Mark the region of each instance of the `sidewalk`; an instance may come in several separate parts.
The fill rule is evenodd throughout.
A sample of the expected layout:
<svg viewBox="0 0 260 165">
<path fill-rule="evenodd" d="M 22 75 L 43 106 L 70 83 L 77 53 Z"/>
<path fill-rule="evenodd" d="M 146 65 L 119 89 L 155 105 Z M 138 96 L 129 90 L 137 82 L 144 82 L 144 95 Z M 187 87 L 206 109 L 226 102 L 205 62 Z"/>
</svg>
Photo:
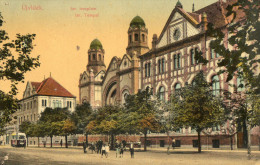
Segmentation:
<svg viewBox="0 0 260 165">
<path fill-rule="evenodd" d="M 52 148 L 48 146 L 46 147 L 31 146 L 29 145 L 30 146 L 25 148 L 32 149 L 46 149 L 63 150 L 83 150 L 83 147 L 81 146 L 69 146 L 68 148 L 62 147 L 62 148 L 57 146 L 53 146 Z M 212 150 L 202 149 L 202 152 L 225 152 L 242 153 L 247 153 L 247 149 L 243 149 L 229 150 L 223 150 L 221 149 L 217 150 Z M 170 153 L 179 152 L 195 152 L 195 153 L 199 150 L 196 148 L 176 148 L 174 149 L 170 148 Z M 149 148 L 148 146 L 147 151 L 148 152 L 152 152 L 157 153 L 155 152 L 162 153 L 164 152 L 167 153 L 167 148 Z M 141 148 L 135 148 L 135 152 L 144 152 L 143 147 Z M 14 148 L 9 145 L 0 145 L 0 148 Z M 250 152 L 260 154 L 260 151 L 252 151 Z M 125 149 L 128 151 L 128 148 Z M 87 151 L 89 151 L 88 149 Z"/>
<path fill-rule="evenodd" d="M 219 150 L 221 149 L 211 150 L 203 149 L 200 151 L 205 152 L 247 152 L 247 149 L 242 148 L 244 149 L 228 150 L 221 150 L 223 149 Z M 170 152 L 182 152 L 186 151 L 191 152 L 196 152 L 199 150 L 196 148 L 186 148 L 182 149 L 178 148 L 179 149 L 174 149 L 170 148 Z M 167 148 L 147 148 L 147 151 L 156 152 L 167 152 Z M 251 151 L 253 153 L 260 153 L 260 151 L 253 151 L 255 150 Z M 141 150 L 143 151 L 143 147 Z"/>
</svg>

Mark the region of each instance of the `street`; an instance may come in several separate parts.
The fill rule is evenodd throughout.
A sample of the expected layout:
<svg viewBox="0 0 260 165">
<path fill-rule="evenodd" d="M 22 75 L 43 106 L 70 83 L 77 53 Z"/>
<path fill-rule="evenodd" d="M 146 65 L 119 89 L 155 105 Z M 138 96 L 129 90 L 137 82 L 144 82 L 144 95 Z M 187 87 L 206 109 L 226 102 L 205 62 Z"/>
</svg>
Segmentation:
<svg viewBox="0 0 260 165">
<path fill-rule="evenodd" d="M 191 164 L 198 165 L 252 165 L 260 165 L 260 152 L 255 150 L 252 154 L 252 159 L 247 161 L 246 151 L 229 151 L 225 150 L 209 151 L 204 151 L 200 154 L 195 151 L 186 150 L 176 150 L 167 156 L 166 152 L 153 150 L 154 151 L 142 152 L 135 152 L 134 158 L 131 159 L 129 151 L 124 152 L 123 158 L 116 158 L 116 154 L 115 151 L 110 151 L 107 159 L 105 156 L 101 159 L 101 155 L 96 153 L 92 154 L 89 150 L 87 154 L 83 154 L 83 149 L 79 148 L 42 148 L 30 147 L 25 149 L 23 148 L 14 148 L 7 146 L 0 146 L 0 160 L 2 161 L 8 153 L 8 160 L 5 160 L 5 165 L 36 165 L 51 164 L 60 165 L 71 164 L 75 165 L 84 164 L 99 165 L 97 164 L 116 165 L 126 165 L 130 164 L 137 165 L 147 165 L 145 164 L 154 165 L 172 164 L 181 165 L 187 165 Z"/>
</svg>

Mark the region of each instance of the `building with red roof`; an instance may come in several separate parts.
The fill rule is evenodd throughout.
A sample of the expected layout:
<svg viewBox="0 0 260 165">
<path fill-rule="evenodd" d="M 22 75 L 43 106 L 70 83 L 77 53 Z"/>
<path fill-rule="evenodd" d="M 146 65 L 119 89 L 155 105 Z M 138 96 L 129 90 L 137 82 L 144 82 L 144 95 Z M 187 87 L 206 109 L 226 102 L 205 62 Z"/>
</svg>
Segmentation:
<svg viewBox="0 0 260 165">
<path fill-rule="evenodd" d="M 45 79 L 41 82 L 32 82 L 28 81 L 26 87 L 26 88 L 23 94 L 23 99 L 19 100 L 20 108 L 16 113 L 17 119 L 17 124 L 19 125 L 24 121 L 28 120 L 26 121 L 34 122 L 38 120 L 40 113 L 44 111 L 46 107 L 55 108 L 63 108 L 67 107 L 71 112 L 75 110 L 76 102 L 76 97 L 73 95 L 71 93 L 55 80 L 51 77 L 50 77 L 46 79 Z"/>
</svg>

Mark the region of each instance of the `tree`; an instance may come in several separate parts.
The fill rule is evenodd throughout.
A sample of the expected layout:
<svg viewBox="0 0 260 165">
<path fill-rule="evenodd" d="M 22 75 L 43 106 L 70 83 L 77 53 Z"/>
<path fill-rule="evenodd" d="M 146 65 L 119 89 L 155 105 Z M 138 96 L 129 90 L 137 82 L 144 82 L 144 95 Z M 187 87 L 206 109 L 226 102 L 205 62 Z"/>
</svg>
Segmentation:
<svg viewBox="0 0 260 165">
<path fill-rule="evenodd" d="M 10 41 L 10 39 L 6 31 L 2 29 L 4 21 L 2 16 L 0 12 L 0 69 L 0 81 L 6 81 L 6 80 L 10 82 L 10 91 L 6 93 L 0 90 L 0 128 L 4 128 L 5 124 L 11 121 L 11 115 L 15 112 L 18 107 L 17 102 L 15 95 L 17 94 L 17 90 L 16 85 L 20 82 L 24 82 L 24 76 L 27 72 L 40 66 L 39 59 L 39 55 L 35 58 L 31 57 L 31 54 L 34 47 L 33 42 L 35 38 L 36 34 L 28 34 L 26 35 L 16 34 L 16 39 Z M 0 130 L 3 131 L 3 129 Z"/>
<path fill-rule="evenodd" d="M 130 134 L 139 134 L 140 132 L 144 134 L 144 149 L 146 152 L 147 140 L 147 135 L 148 131 L 159 132 L 161 128 L 162 124 L 161 123 L 161 113 L 164 111 L 160 111 L 160 108 L 158 107 L 156 98 L 152 96 L 152 91 L 148 86 L 146 89 L 142 91 L 138 91 L 138 93 L 133 95 L 129 95 L 126 99 L 125 108 L 124 113 L 122 117 L 122 130 L 129 133 Z"/>
<path fill-rule="evenodd" d="M 241 78 L 244 82 L 244 86 L 246 87 L 247 91 L 245 92 L 247 96 L 245 98 L 255 97 L 249 95 L 256 95 L 259 99 L 260 87 L 259 83 L 260 79 L 259 70 L 259 66 L 260 42 L 260 25 L 259 12 L 260 4 L 259 0 L 236 0 L 235 2 L 231 3 L 226 7 L 226 11 L 225 16 L 227 24 L 223 27 L 219 28 L 215 28 L 213 24 L 209 23 L 207 28 L 206 35 L 214 39 L 210 44 L 210 46 L 215 52 L 219 54 L 221 57 L 217 65 L 223 69 L 219 71 L 219 74 L 226 72 L 228 75 L 227 82 L 233 79 L 234 76 Z M 245 108 L 245 106 L 253 107 L 255 105 L 249 105 L 246 100 L 246 104 L 239 108 L 243 113 L 241 120 L 243 120 L 245 128 L 250 132 L 252 121 L 254 117 L 249 115 L 258 114 L 257 109 L 253 108 Z M 207 60 L 203 59 L 202 53 L 198 53 L 195 57 L 202 62 L 207 63 Z M 250 160 L 250 145 L 246 145 L 248 146 L 248 157 Z M 248 140 L 250 140 L 250 134 L 248 134 Z M 251 112 L 246 112 L 248 110 Z"/>
<path fill-rule="evenodd" d="M 225 27 L 221 28 L 215 28 L 213 24 L 209 23 L 206 34 L 208 36 L 213 38 L 213 40 L 210 44 L 210 47 L 217 53 L 221 56 L 221 57 L 217 65 L 223 69 L 218 73 L 222 73 L 226 72 L 228 74 L 227 81 L 232 80 L 235 75 L 242 77 L 246 83 L 253 93 L 260 93 L 260 87 L 259 83 L 260 77 L 258 69 L 259 69 L 259 63 L 260 59 L 256 56 L 260 54 L 260 34 L 259 9 L 260 5 L 259 0 L 236 0 L 236 2 L 228 5 L 226 9 L 227 11 L 225 16 L 227 23 Z M 197 58 L 201 58 L 198 55 Z"/>
<path fill-rule="evenodd" d="M 63 131 L 62 135 L 63 133 L 65 136 L 65 144 L 66 148 L 68 148 L 67 137 L 69 135 L 75 133 L 76 127 L 74 122 L 69 119 L 68 119 L 64 121 L 62 121 L 63 127 L 62 129 Z"/>
<path fill-rule="evenodd" d="M 86 138 L 86 142 L 88 145 L 88 133 L 90 132 L 84 131 L 87 129 L 85 129 L 86 127 L 92 119 L 92 109 L 89 103 L 84 103 L 82 104 L 77 106 L 75 110 L 72 114 L 71 119 L 75 124 L 76 128 L 76 130 L 75 132 L 79 134 L 85 134 Z"/>
<path fill-rule="evenodd" d="M 42 137 L 46 136 L 47 134 L 46 126 L 43 122 L 39 121 L 37 123 L 33 124 L 32 125 L 32 136 L 34 137 L 38 137 L 38 147 L 40 147 L 40 142 L 39 138 Z"/>
<path fill-rule="evenodd" d="M 247 147 L 248 151 L 248 159 L 251 159 L 251 135 L 250 133 L 252 128 L 256 126 L 260 126 L 260 118 L 259 120 L 260 112 L 260 101 L 259 94 L 252 93 L 248 90 L 244 89 L 243 91 L 239 92 L 233 93 L 232 106 L 233 104 L 233 112 L 232 112 L 235 119 L 234 122 L 238 125 L 238 129 L 241 129 L 243 126 L 243 131 L 244 147 Z"/>
<path fill-rule="evenodd" d="M 51 139 L 51 148 L 52 146 L 52 140 L 53 136 L 57 135 L 63 135 L 63 129 L 65 120 L 69 119 L 71 114 L 67 108 L 53 108 L 55 109 L 50 108 L 46 108 L 41 114 L 39 121 L 45 126 L 45 135 L 49 136 Z M 67 141 L 66 142 L 67 144 Z"/>
<path fill-rule="evenodd" d="M 19 125 L 19 131 L 25 133 L 26 134 L 27 142 L 27 147 L 28 145 L 28 138 L 32 136 L 33 134 L 33 127 L 31 126 L 33 126 L 31 122 L 27 121 L 23 121 L 21 125 Z"/>
<path fill-rule="evenodd" d="M 170 105 L 171 103 L 173 108 L 172 111 L 173 115 L 172 120 L 175 125 L 182 127 L 190 127 L 197 130 L 198 136 L 198 152 L 201 153 L 201 145 L 200 138 L 202 130 L 206 128 L 209 128 L 223 124 L 226 120 L 227 112 L 224 105 L 223 101 L 213 95 L 213 93 L 202 72 L 200 72 L 195 76 L 193 85 L 188 85 L 180 89 L 178 95 L 174 95 L 171 99 Z"/>
<path fill-rule="evenodd" d="M 95 120 L 93 117 L 93 119 L 86 127 L 86 132 L 88 132 L 94 134 L 98 133 L 103 134 L 109 135 L 111 137 L 110 140 L 110 145 L 111 149 L 114 149 L 114 140 L 115 140 L 114 136 L 122 132 L 120 125 L 121 127 L 121 119 L 120 121 L 123 112 L 121 107 L 116 105 L 107 105 L 105 106 L 100 108 L 96 110 L 96 113 L 93 113 L 93 116 L 95 116 Z"/>
</svg>

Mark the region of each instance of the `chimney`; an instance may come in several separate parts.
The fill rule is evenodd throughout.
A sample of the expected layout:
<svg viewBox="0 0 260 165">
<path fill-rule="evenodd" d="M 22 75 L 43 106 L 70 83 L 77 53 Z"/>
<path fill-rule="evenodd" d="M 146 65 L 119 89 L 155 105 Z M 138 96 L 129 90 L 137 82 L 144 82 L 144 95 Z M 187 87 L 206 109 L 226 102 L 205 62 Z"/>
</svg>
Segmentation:
<svg viewBox="0 0 260 165">
<path fill-rule="evenodd" d="M 192 12 L 196 11 L 195 10 L 194 4 L 193 2 L 192 8 Z"/>
</svg>

